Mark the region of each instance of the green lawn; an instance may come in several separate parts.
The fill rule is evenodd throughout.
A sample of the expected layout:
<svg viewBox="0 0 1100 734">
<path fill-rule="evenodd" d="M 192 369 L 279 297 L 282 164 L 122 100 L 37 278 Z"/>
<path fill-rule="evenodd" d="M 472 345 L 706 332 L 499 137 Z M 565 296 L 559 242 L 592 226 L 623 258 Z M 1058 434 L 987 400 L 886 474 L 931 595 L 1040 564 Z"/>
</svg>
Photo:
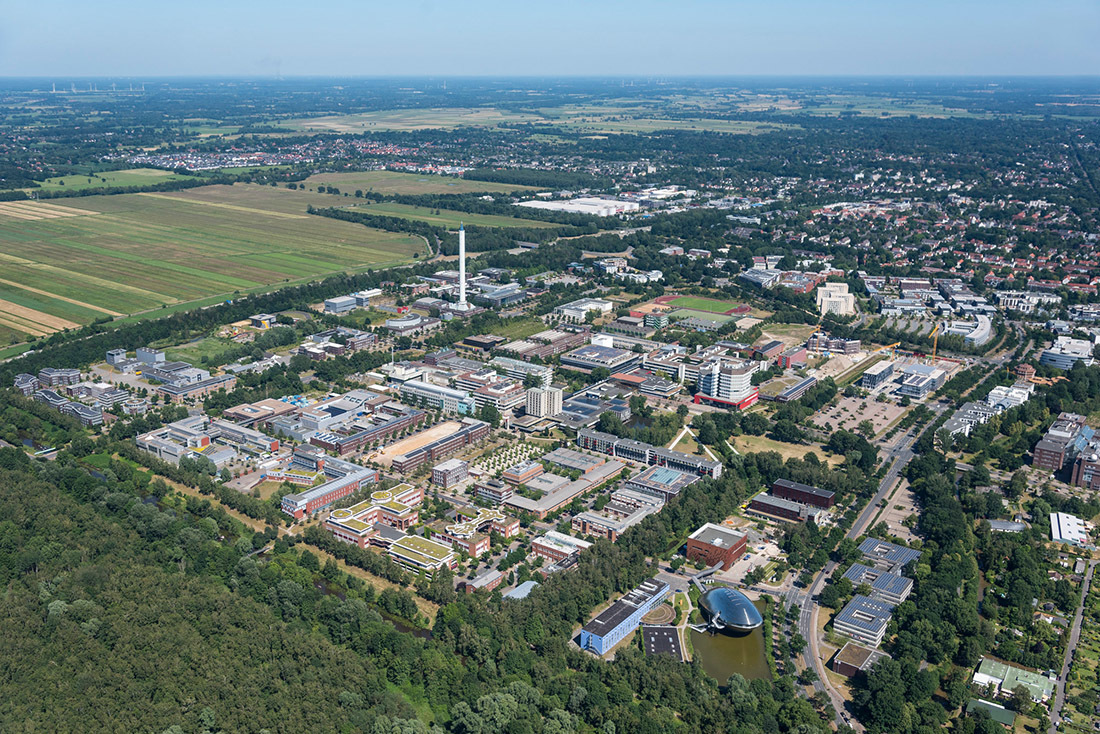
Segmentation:
<svg viewBox="0 0 1100 734">
<path fill-rule="evenodd" d="M 372 191 L 379 194 L 406 195 L 486 193 L 503 193 L 538 190 L 533 187 L 468 180 L 460 178 L 429 174 L 416 174 L 387 171 L 363 171 L 359 172 L 317 174 L 306 179 L 305 185 L 314 190 L 319 185 L 335 186 L 342 192 L 354 193 L 355 190 Z"/>
<path fill-rule="evenodd" d="M 159 169 L 140 168 L 133 169 L 93 173 L 88 175 L 72 175 L 50 178 L 39 182 L 41 191 L 78 191 L 110 187 L 143 186 L 174 181 L 186 181 L 195 180 L 195 176 L 185 175 Z"/>
<path fill-rule="evenodd" d="M 174 361 L 185 361 L 201 367 L 204 356 L 215 361 L 220 354 L 230 349 L 234 349 L 240 346 L 231 340 L 213 337 L 209 337 L 178 346 L 168 346 L 165 350 L 167 359 Z"/>
<path fill-rule="evenodd" d="M 455 229 L 461 224 L 489 227 L 521 227 L 544 228 L 559 226 L 552 223 L 497 215 L 474 214 L 463 212 L 384 202 L 385 203 L 357 204 L 349 209 L 379 216 L 390 216 L 426 222 L 430 224 Z"/>
</svg>

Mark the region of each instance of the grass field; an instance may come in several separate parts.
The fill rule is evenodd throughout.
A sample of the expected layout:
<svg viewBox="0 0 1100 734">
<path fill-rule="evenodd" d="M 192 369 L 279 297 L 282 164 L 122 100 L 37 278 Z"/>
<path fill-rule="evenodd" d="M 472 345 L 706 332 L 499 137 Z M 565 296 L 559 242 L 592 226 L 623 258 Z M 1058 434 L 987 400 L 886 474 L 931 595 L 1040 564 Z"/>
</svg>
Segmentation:
<svg viewBox="0 0 1100 734">
<path fill-rule="evenodd" d="M 778 453 L 785 459 L 792 458 L 802 458 L 808 453 L 814 453 L 823 462 L 827 462 L 833 466 L 840 464 L 844 458 L 837 456 L 828 457 L 823 450 L 816 446 L 784 443 L 762 436 L 741 435 L 732 438 L 731 442 L 739 453 L 759 453 L 771 451 Z"/>
<path fill-rule="evenodd" d="M 740 302 L 693 296 L 681 296 L 666 302 L 667 304 L 675 308 L 727 315 L 734 310 L 744 305 Z"/>
<path fill-rule="evenodd" d="M 474 214 L 463 212 L 384 202 L 385 203 L 359 204 L 349 208 L 353 210 L 380 216 L 390 216 L 419 221 L 456 230 L 460 223 L 489 227 L 520 227 L 543 228 L 559 226 L 552 223 L 496 215 Z"/>
<path fill-rule="evenodd" d="M 305 184 L 313 188 L 321 184 L 338 188 L 343 192 L 354 193 L 355 190 L 372 191 L 379 194 L 408 195 L 485 193 L 507 193 L 517 191 L 533 191 L 538 189 L 526 186 L 476 181 L 430 174 L 414 174 L 389 171 L 363 171 L 359 172 L 316 174 L 306 179 Z"/>
<path fill-rule="evenodd" d="M 116 171 L 100 172 L 87 175 L 73 175 L 50 178 L 39 182 L 41 191 L 78 191 L 111 187 L 144 186 L 174 181 L 194 181 L 196 177 L 158 169 L 139 168 Z"/>
<path fill-rule="evenodd" d="M 686 119 L 667 119 L 648 117 L 630 118 L 607 117 L 590 121 L 580 119 L 564 122 L 560 127 L 578 132 L 594 134 L 646 134 L 664 130 L 711 132 L 731 134 L 756 134 L 779 131 L 799 127 L 787 124 L 749 121 L 696 118 Z"/>
<path fill-rule="evenodd" d="M 32 201 L 0 203 L 0 328 L 22 334 L 39 335 L 87 323 L 98 318 L 155 309 L 163 305 L 214 302 L 232 294 L 333 273 L 401 263 L 426 250 L 420 238 L 305 214 L 307 204 L 327 202 L 333 197 L 254 185 L 200 187 L 182 192 L 86 197 L 62 204 Z"/>
<path fill-rule="evenodd" d="M 677 319 L 697 318 L 723 324 L 733 319 L 733 317 L 702 311 L 687 309 L 678 309 L 671 312 L 670 316 Z"/>
</svg>

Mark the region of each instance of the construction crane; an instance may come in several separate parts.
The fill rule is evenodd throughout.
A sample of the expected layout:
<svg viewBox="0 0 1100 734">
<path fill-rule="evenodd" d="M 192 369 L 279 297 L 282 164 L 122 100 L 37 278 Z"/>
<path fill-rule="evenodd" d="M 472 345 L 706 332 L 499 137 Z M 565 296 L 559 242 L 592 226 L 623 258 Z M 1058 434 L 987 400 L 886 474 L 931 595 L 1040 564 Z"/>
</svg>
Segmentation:
<svg viewBox="0 0 1100 734">
<path fill-rule="evenodd" d="M 892 344 L 880 347 L 876 349 L 871 351 L 870 354 L 875 354 L 882 351 L 888 350 L 895 349 L 900 345 L 900 341 Z"/>
<path fill-rule="evenodd" d="M 941 326 L 937 323 L 930 335 L 934 340 L 932 356 L 933 363 L 934 365 L 936 361 L 936 357 L 938 342 L 938 334 L 940 330 Z"/>
</svg>

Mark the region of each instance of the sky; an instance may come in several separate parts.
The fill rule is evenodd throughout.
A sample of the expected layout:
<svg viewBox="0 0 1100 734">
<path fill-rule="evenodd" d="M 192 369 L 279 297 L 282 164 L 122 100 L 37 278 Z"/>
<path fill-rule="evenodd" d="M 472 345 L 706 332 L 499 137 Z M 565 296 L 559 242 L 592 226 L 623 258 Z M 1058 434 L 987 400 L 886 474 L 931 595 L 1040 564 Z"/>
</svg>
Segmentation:
<svg viewBox="0 0 1100 734">
<path fill-rule="evenodd" d="M 836 75 L 931 76 L 1100 75 L 1100 3 L 1095 0 L 663 0 L 449 0 L 322 0 L 318 2 L 275 0 L 51 0 L 47 2 L 0 0 L 0 76 L 153 78 L 167 76 L 645 76 Z"/>
</svg>

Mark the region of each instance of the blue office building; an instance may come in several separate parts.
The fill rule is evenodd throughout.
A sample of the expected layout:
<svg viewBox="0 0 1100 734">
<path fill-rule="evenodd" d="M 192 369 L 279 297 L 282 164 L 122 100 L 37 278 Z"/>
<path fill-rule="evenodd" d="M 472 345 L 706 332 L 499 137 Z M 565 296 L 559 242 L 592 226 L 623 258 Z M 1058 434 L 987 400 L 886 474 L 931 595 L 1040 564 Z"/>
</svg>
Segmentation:
<svg viewBox="0 0 1100 734">
<path fill-rule="evenodd" d="M 618 600 L 583 627 L 580 633 L 580 647 L 593 653 L 602 656 L 635 630 L 641 622 L 642 618 L 663 601 L 670 591 L 669 584 L 655 579 L 650 579 Z"/>
</svg>

